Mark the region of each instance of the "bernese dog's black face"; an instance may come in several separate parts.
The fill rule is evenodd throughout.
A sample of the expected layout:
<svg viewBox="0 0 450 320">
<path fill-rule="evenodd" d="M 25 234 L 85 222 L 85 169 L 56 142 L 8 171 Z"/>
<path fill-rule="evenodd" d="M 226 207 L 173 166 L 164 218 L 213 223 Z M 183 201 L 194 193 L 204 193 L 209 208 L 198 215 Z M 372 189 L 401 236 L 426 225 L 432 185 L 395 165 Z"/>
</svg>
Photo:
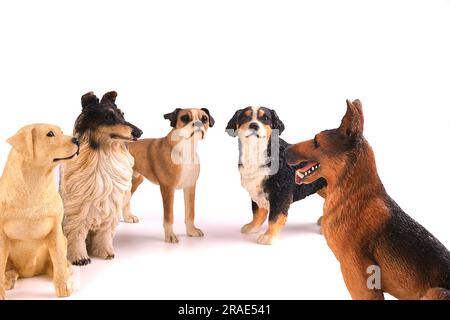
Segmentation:
<svg viewBox="0 0 450 320">
<path fill-rule="evenodd" d="M 228 134 L 233 137 L 239 136 L 242 139 L 253 137 L 269 140 L 274 130 L 278 130 L 278 135 L 280 135 L 285 129 L 283 122 L 279 118 L 277 114 L 274 110 L 263 107 L 247 107 L 247 108 L 238 110 L 230 120 L 226 128 Z"/>
<path fill-rule="evenodd" d="M 112 91 L 105 94 L 100 101 L 91 91 L 81 97 L 82 108 L 82 112 L 77 119 L 75 123 L 75 134 L 82 140 L 83 136 L 88 135 L 90 145 L 95 148 L 99 146 L 103 142 L 122 140 L 127 141 L 137 140 L 143 133 L 139 128 L 125 120 L 123 112 L 119 109 L 115 103 L 117 93 Z"/>
</svg>

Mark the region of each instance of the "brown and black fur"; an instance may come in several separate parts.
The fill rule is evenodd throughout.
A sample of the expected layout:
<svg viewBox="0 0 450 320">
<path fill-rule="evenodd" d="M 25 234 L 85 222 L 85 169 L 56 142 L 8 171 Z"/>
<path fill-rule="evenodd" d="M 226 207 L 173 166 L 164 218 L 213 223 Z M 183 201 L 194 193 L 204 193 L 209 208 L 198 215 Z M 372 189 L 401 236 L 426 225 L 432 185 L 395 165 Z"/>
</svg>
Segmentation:
<svg viewBox="0 0 450 320">
<path fill-rule="evenodd" d="M 378 175 L 373 151 L 363 134 L 363 115 L 361 103 L 357 99 L 353 102 L 347 101 L 347 112 L 338 129 L 322 131 L 314 139 L 293 145 L 288 152 L 289 163 L 300 166 L 296 173 L 296 183 L 301 184 L 308 184 L 320 178 L 326 179 L 327 183 L 322 225 L 322 231 L 331 249 L 340 263 L 344 280 L 353 299 L 383 299 L 386 292 L 400 299 L 450 299 L 450 254 L 446 247 L 423 227 L 404 212 L 387 193 Z M 366 283 L 370 275 L 366 269 L 370 266 L 379 266 L 381 274 L 381 288 L 371 290 Z M 304 178 L 304 173 L 313 166 L 317 167 L 320 163 L 320 167 Z"/>
</svg>

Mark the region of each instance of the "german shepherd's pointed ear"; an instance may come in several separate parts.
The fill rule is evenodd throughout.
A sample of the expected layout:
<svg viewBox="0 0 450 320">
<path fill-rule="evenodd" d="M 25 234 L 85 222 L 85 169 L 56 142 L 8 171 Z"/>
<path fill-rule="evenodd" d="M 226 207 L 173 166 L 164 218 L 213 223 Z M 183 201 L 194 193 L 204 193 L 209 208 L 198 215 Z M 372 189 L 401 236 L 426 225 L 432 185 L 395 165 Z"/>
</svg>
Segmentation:
<svg viewBox="0 0 450 320">
<path fill-rule="evenodd" d="M 172 112 L 164 115 L 164 119 L 170 120 L 170 123 L 171 127 L 176 127 L 176 124 L 179 112 L 181 109 L 182 108 L 177 108 Z"/>
<path fill-rule="evenodd" d="M 35 152 L 34 147 L 34 143 L 36 132 L 35 128 L 31 127 L 26 127 L 19 130 L 14 136 L 10 137 L 7 141 L 17 152 L 23 156 L 26 161 L 33 161 Z"/>
<path fill-rule="evenodd" d="M 208 115 L 209 119 L 209 127 L 213 127 L 215 123 L 215 121 L 213 117 L 211 115 L 208 109 L 206 108 L 201 108 L 201 110 L 205 112 Z"/>
<path fill-rule="evenodd" d="M 349 100 L 347 100 L 347 110 L 345 115 L 342 120 L 339 130 L 344 134 L 349 137 L 357 137 L 363 134 L 364 123 L 364 119 L 361 102 L 359 100 L 355 100 L 352 102 Z"/>
<path fill-rule="evenodd" d="M 83 109 L 89 106 L 96 105 L 99 103 L 99 100 L 93 92 L 88 92 L 81 97 L 81 101 L 82 107 Z"/>
<path fill-rule="evenodd" d="M 277 114 L 275 110 L 271 109 L 272 117 L 272 129 L 276 129 L 279 130 L 279 136 L 285 130 L 285 126 L 283 122 L 280 119 Z"/>
<path fill-rule="evenodd" d="M 236 137 L 237 135 L 238 119 L 243 110 L 241 109 L 239 110 L 237 110 L 233 116 L 229 121 L 228 123 L 225 131 L 232 137 Z"/>
<path fill-rule="evenodd" d="M 101 100 L 102 103 L 106 102 L 110 102 L 114 104 L 115 104 L 116 98 L 117 96 L 117 92 L 115 91 L 111 91 L 104 94 Z"/>
</svg>

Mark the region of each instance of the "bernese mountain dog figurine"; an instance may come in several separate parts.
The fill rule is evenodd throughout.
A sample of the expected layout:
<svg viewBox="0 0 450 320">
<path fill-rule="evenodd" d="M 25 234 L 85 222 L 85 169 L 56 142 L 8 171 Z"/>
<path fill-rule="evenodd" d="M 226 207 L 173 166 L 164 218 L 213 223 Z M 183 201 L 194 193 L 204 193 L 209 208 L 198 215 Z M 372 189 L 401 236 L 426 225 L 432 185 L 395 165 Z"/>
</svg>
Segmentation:
<svg viewBox="0 0 450 320">
<path fill-rule="evenodd" d="M 295 185 L 295 173 L 296 167 L 289 166 L 286 157 L 286 150 L 290 145 L 279 137 L 285 127 L 275 111 L 264 107 L 248 107 L 237 111 L 226 126 L 226 131 L 230 136 L 239 138 L 239 169 L 241 176 L 241 184 L 248 192 L 252 200 L 253 220 L 241 228 L 241 232 L 246 234 L 258 232 L 269 215 L 269 222 L 268 230 L 258 237 L 257 243 L 267 245 L 271 244 L 285 224 L 291 204 L 319 191 L 327 185 L 325 179 L 320 179 L 314 183 L 306 185 Z"/>
</svg>

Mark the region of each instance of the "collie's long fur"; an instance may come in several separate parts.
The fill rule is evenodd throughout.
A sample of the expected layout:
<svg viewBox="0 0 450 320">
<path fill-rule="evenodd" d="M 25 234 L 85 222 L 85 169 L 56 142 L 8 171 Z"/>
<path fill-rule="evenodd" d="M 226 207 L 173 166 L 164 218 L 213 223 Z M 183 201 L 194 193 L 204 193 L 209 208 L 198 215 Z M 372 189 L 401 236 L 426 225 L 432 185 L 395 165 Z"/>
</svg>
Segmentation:
<svg viewBox="0 0 450 320">
<path fill-rule="evenodd" d="M 85 241 L 88 241 L 90 255 L 105 258 L 112 258 L 114 254 L 112 243 L 116 226 L 117 226 L 124 207 L 129 202 L 134 161 L 123 142 L 113 142 L 95 151 L 89 146 L 89 142 L 85 138 L 81 141 L 80 156 L 77 161 L 63 167 L 62 172 L 62 192 L 65 210 L 64 231 L 69 240 L 69 260 L 73 262 L 81 260 L 87 257 Z"/>
<path fill-rule="evenodd" d="M 84 265 L 90 262 L 89 256 L 94 256 L 106 259 L 114 258 L 113 241 L 114 234 L 124 207 L 129 203 L 134 161 L 134 159 L 128 151 L 125 139 L 111 137 L 122 137 L 135 136 L 134 131 L 141 130 L 116 118 L 117 124 L 92 123 L 93 128 L 79 132 L 76 126 L 75 133 L 80 135 L 80 156 L 74 161 L 64 166 L 61 170 L 61 191 L 64 203 L 65 213 L 63 228 L 68 240 L 68 257 L 71 262 L 77 265 Z M 103 106 L 94 104 L 95 111 L 107 113 L 111 110 L 117 114 L 122 114 L 116 107 L 111 105 Z M 80 115 L 77 123 L 90 120 Z"/>
</svg>

